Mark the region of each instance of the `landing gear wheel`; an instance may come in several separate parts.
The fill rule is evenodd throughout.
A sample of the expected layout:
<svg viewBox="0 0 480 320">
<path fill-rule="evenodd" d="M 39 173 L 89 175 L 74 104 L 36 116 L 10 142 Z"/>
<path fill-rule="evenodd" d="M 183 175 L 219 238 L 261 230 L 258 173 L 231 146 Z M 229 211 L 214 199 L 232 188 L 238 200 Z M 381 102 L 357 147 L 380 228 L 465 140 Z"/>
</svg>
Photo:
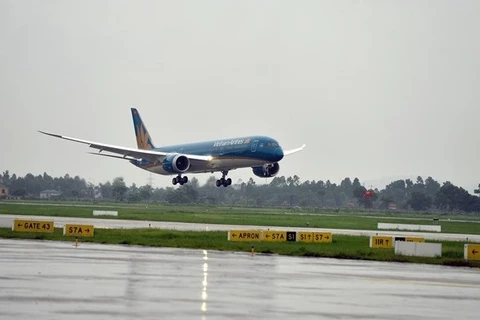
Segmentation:
<svg viewBox="0 0 480 320">
<path fill-rule="evenodd" d="M 174 185 L 178 184 L 182 185 L 188 183 L 188 177 L 186 176 L 183 177 L 179 175 L 176 177 L 172 178 L 172 184 Z"/>
<path fill-rule="evenodd" d="M 228 171 L 224 170 L 226 171 L 222 171 L 222 178 L 221 178 L 216 181 L 216 186 L 218 187 L 222 186 L 226 187 L 230 185 L 231 185 L 232 181 L 230 178 L 226 179 L 225 178 L 228 173 Z"/>
</svg>

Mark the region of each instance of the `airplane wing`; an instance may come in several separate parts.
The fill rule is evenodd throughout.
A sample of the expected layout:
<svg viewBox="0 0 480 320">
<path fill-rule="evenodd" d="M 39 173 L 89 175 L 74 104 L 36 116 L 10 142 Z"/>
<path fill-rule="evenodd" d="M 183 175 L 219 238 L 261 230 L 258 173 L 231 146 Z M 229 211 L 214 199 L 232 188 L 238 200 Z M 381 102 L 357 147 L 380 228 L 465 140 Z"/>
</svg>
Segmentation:
<svg viewBox="0 0 480 320">
<path fill-rule="evenodd" d="M 285 156 L 301 151 L 305 148 L 306 145 L 304 144 L 300 147 L 295 149 L 289 150 L 284 151 L 284 156 Z"/>
<path fill-rule="evenodd" d="M 40 133 L 54 137 L 67 140 L 89 145 L 89 147 L 99 150 L 99 153 L 105 151 L 113 153 L 122 155 L 123 157 L 118 157 L 116 158 L 129 159 L 146 159 L 154 162 L 158 161 L 162 161 L 169 153 L 160 151 L 129 148 L 118 146 L 89 141 L 65 136 L 46 132 L 38 130 Z M 208 161 L 212 160 L 211 156 L 194 155 L 184 154 L 188 158 L 193 160 Z"/>
</svg>

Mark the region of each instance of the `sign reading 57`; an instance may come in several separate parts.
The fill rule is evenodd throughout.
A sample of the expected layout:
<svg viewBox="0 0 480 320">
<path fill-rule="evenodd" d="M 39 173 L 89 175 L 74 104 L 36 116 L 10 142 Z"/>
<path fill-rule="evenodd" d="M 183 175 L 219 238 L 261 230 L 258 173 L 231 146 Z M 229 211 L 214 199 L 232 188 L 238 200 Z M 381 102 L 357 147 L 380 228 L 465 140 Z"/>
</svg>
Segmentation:
<svg viewBox="0 0 480 320">
<path fill-rule="evenodd" d="M 313 235 L 313 242 L 316 243 L 331 243 L 332 241 L 332 233 L 330 232 L 314 232 Z"/>
</svg>

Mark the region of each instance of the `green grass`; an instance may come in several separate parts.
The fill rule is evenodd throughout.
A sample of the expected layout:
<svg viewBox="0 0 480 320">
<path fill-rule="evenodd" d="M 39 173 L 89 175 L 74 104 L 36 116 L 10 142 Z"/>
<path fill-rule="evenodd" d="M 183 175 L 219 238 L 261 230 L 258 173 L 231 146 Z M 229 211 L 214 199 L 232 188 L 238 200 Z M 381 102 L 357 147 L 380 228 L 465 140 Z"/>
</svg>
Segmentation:
<svg viewBox="0 0 480 320">
<path fill-rule="evenodd" d="M 127 204 L 78 204 L 56 203 L 54 207 L 38 201 L 32 205 L 16 204 L 0 202 L 0 214 L 78 217 L 93 217 L 92 213 L 93 209 L 104 210 L 115 210 L 119 212 L 119 217 L 102 217 L 100 218 L 180 222 L 226 224 L 270 226 L 303 227 L 368 230 L 376 230 L 378 222 L 409 224 L 433 224 L 431 214 L 418 214 L 414 216 L 396 213 L 400 217 L 410 217 L 412 220 L 396 219 L 389 213 L 371 213 L 360 211 L 323 210 L 299 212 L 283 208 L 250 208 L 203 206 L 182 206 Z M 438 223 L 442 226 L 442 232 L 447 233 L 470 234 L 480 234 L 480 223 L 443 221 Z M 477 216 L 456 216 L 455 219 L 472 219 Z M 111 205 L 113 208 L 105 208 L 104 205 Z M 419 218 L 425 220 L 413 220 Z"/>
<path fill-rule="evenodd" d="M 411 257 L 394 255 L 394 249 L 375 249 L 369 248 L 369 238 L 360 236 L 334 236 L 333 243 L 327 244 L 300 243 L 234 242 L 227 241 L 227 232 L 208 231 L 202 232 L 188 232 L 152 229 L 139 229 L 135 230 L 117 229 L 96 229 L 94 238 L 79 238 L 79 242 L 91 242 L 109 244 L 137 245 L 159 247 L 191 248 L 196 249 L 250 252 L 253 244 L 256 253 L 263 253 L 309 257 L 326 257 L 335 258 L 417 263 L 460 266 L 480 267 L 480 261 L 464 261 L 463 256 L 463 243 L 457 242 L 443 242 L 443 257 L 438 258 Z M 62 229 L 56 228 L 54 234 L 44 234 L 17 232 L 4 228 L 0 228 L 0 238 L 36 239 L 45 240 L 70 241 L 74 242 L 75 237 L 64 237 Z"/>
</svg>

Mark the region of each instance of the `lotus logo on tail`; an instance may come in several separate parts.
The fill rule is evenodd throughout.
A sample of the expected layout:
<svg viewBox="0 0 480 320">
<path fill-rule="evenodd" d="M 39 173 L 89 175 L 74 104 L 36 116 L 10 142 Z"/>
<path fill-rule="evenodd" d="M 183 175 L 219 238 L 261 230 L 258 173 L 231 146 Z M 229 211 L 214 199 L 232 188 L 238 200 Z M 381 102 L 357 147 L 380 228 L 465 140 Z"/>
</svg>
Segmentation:
<svg viewBox="0 0 480 320">
<path fill-rule="evenodd" d="M 137 144 L 140 149 L 150 150 L 153 149 L 153 145 L 149 134 L 145 127 L 141 123 L 137 128 L 137 137 L 136 135 L 137 140 Z"/>
</svg>

